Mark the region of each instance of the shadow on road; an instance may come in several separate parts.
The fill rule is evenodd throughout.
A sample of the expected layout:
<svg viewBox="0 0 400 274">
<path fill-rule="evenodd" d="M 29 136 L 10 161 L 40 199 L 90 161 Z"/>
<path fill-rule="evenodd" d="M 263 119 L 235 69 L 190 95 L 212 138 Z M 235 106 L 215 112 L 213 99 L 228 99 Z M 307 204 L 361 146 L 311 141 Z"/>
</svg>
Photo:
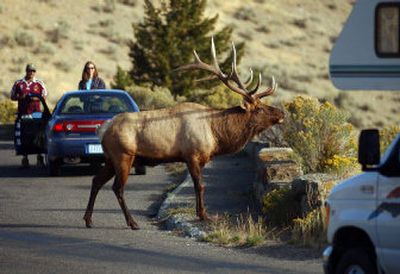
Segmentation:
<svg viewBox="0 0 400 274">
<path fill-rule="evenodd" d="M 190 272 L 201 269 L 201 272 L 208 273 L 217 273 L 222 270 L 230 272 L 263 273 L 267 272 L 278 273 L 283 273 L 280 269 L 269 266 L 267 270 L 264 266 L 250 264 L 241 262 L 236 263 L 225 259 L 193 258 L 190 254 L 186 255 L 180 254 L 166 250 L 160 250 L 149 247 L 144 248 L 131 245 L 121 245 L 109 243 L 103 243 L 90 240 L 73 237 L 68 237 L 37 232 L 27 231 L 0 231 L 0 239 L 6 243 L 11 242 L 17 242 L 22 247 L 31 249 L 34 248 L 37 256 L 48 256 L 48 254 L 54 254 L 68 258 L 74 258 L 86 261 L 92 260 L 104 262 L 109 262 L 113 264 L 122 264 L 139 265 L 143 268 L 165 271 L 169 273 L 176 272 Z"/>
<path fill-rule="evenodd" d="M 29 177 L 36 178 L 54 178 L 71 177 L 94 176 L 99 171 L 88 165 L 81 164 L 83 165 L 67 166 L 63 166 L 62 169 L 61 176 L 55 177 L 51 177 L 45 167 L 37 167 L 36 165 L 32 165 L 28 168 L 21 168 L 21 166 L 14 165 L 6 166 L 0 166 L 0 178 L 25 178 Z M 133 171 L 129 174 L 136 176 Z"/>
<path fill-rule="evenodd" d="M 21 166 L 12 165 L 10 166 L 0 166 L 0 178 L 5 178 L 9 177 L 14 178 L 23 178 L 32 177 L 36 178 L 47 177 L 51 178 L 48 173 L 47 169 L 44 167 L 37 167 L 36 165 L 32 165 L 28 168 L 21 168 Z M 89 176 L 93 176 L 97 173 L 93 168 L 88 165 L 78 165 L 76 166 L 68 166 L 62 167 L 62 172 L 60 177 L 74 177 Z"/>
</svg>

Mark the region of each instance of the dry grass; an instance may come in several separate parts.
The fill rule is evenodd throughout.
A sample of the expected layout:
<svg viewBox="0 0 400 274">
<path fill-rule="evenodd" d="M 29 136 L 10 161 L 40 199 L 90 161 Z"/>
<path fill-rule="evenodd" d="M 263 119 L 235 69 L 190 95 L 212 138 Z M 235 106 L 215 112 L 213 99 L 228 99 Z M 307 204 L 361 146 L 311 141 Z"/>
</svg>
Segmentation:
<svg viewBox="0 0 400 274">
<path fill-rule="evenodd" d="M 38 78 L 44 80 L 49 91 L 48 101 L 53 105 L 66 90 L 76 89 L 84 63 L 88 60 L 92 60 L 97 64 L 100 74 L 109 86 L 118 64 L 124 69 L 130 69 L 127 41 L 133 39 L 132 24 L 143 20 L 143 2 L 135 0 L 88 0 L 73 4 L 68 0 L 44 0 L 36 1 L 34 6 L 29 0 L 3 0 L 0 5 L 0 15 L 8 19 L 0 21 L 0 54 L 2 58 L 0 92 L 7 96 L 14 80 L 21 77 L 26 63 L 33 62 L 38 66 Z M 265 79 L 274 74 L 281 88 L 273 97 L 274 101 L 290 100 L 294 95 L 307 94 L 332 101 L 342 94 L 331 83 L 327 76 L 329 53 L 352 7 L 349 0 L 329 0 L 315 1 L 290 0 L 274 1 L 208 0 L 206 16 L 219 15 L 218 28 L 228 25 L 234 26 L 233 40 L 237 41 L 244 40 L 246 44 L 246 53 L 240 66 L 243 73 L 248 67 L 261 68 Z M 376 93 L 356 92 L 341 100 L 342 106 L 352 114 L 352 119 L 358 127 L 381 126 L 398 123 L 400 119 L 395 106 L 400 100 L 400 94 L 375 92 Z M 31 7 L 29 13 L 20 13 L 27 6 Z M 67 66 L 58 67 L 67 62 Z M 387 106 L 382 110 L 381 105 Z M 364 111 L 366 105 L 368 110 Z"/>
<path fill-rule="evenodd" d="M 195 218 L 196 216 L 195 206 L 193 205 L 194 206 L 181 207 L 171 208 L 167 210 L 167 215 L 169 216 L 184 215 L 191 218 Z"/>
<path fill-rule="evenodd" d="M 233 219 L 227 215 L 217 216 L 208 226 L 207 236 L 203 239 L 206 241 L 225 246 L 255 246 L 263 244 L 267 238 L 269 238 L 275 233 L 272 231 L 268 232 L 260 217 L 256 221 L 249 215 L 241 215 Z"/>
<path fill-rule="evenodd" d="M 321 248 L 327 244 L 327 237 L 326 239 L 327 231 L 327 224 L 326 213 L 324 208 L 317 208 L 309 213 L 305 218 L 297 218 L 293 220 L 293 225 L 292 236 L 290 242 L 294 244 L 303 246 L 308 247 L 317 248 Z"/>
</svg>

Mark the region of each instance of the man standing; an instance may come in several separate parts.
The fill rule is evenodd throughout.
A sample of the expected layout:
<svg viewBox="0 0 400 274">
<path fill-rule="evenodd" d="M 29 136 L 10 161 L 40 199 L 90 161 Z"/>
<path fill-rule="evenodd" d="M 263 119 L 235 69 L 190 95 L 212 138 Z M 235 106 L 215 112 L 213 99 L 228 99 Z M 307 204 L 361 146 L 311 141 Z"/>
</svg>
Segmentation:
<svg viewBox="0 0 400 274">
<path fill-rule="evenodd" d="M 45 99 L 47 95 L 47 91 L 43 82 L 35 78 L 36 72 L 36 67 L 32 64 L 28 64 L 26 67 L 26 72 L 25 76 L 21 79 L 16 81 L 15 82 L 11 90 L 11 99 L 17 101 L 18 101 L 18 115 L 21 117 L 32 114 L 34 112 L 41 112 L 40 105 L 40 101 L 36 98 L 32 98 L 32 100 L 27 100 L 27 96 L 30 94 L 36 94 L 40 95 Z M 29 161 L 27 155 L 23 155 L 22 163 L 22 167 L 29 167 Z M 43 156 L 39 154 L 37 157 L 37 166 L 44 166 Z"/>
</svg>

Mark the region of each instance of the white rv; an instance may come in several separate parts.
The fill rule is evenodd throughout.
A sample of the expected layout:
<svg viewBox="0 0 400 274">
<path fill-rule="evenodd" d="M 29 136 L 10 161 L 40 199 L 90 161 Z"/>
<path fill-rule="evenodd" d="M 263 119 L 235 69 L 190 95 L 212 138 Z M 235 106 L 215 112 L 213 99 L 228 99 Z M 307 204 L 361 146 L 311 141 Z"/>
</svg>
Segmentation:
<svg viewBox="0 0 400 274">
<path fill-rule="evenodd" d="M 358 0 L 355 4 L 351 13 L 345 25 L 332 50 L 330 60 L 330 74 L 333 84 L 340 89 L 389 90 L 400 90 L 400 1 Z"/>
<path fill-rule="evenodd" d="M 380 160 L 379 135 L 378 130 L 366 130 L 361 133 L 359 143 L 359 161 L 363 167 L 363 173 L 348 179 L 336 186 L 331 192 L 327 200 L 326 206 L 328 218 L 328 239 L 329 245 L 323 253 L 325 273 L 377 273 L 396 274 L 400 273 L 400 135 L 394 140 L 385 153 L 384 157 Z M 400 90 L 400 1 L 357 0 L 346 24 L 331 53 L 330 66 L 330 73 L 332 81 L 337 88 L 345 89 Z"/>
</svg>

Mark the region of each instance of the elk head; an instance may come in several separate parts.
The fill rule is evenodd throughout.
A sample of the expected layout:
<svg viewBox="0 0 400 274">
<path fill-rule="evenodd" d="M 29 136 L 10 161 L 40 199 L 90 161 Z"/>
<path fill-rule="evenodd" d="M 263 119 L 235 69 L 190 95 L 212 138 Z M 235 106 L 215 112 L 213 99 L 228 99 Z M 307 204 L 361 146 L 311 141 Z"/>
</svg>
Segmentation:
<svg viewBox="0 0 400 274">
<path fill-rule="evenodd" d="M 262 79 L 261 73 L 259 73 L 257 82 L 254 88 L 248 90 L 253 81 L 253 72 L 250 68 L 250 78 L 243 84 L 238 74 L 236 64 L 237 55 L 234 43 L 232 41 L 232 50 L 233 54 L 232 69 L 229 74 L 225 74 L 220 68 L 218 63 L 213 36 L 211 39 L 211 52 L 213 61 L 213 65 L 205 64 L 200 58 L 195 50 L 194 51 L 195 62 L 190 64 L 184 65 L 178 68 L 179 70 L 200 69 L 210 72 L 214 75 L 209 79 L 217 77 L 222 82 L 231 90 L 236 93 L 240 94 L 243 98 L 241 105 L 241 108 L 250 115 L 253 116 L 251 120 L 258 128 L 263 129 L 267 128 L 275 124 L 283 122 L 284 112 L 277 108 L 262 103 L 260 99 L 273 94 L 277 87 L 274 77 L 272 77 L 272 86 L 260 92 L 258 92 Z"/>
</svg>

